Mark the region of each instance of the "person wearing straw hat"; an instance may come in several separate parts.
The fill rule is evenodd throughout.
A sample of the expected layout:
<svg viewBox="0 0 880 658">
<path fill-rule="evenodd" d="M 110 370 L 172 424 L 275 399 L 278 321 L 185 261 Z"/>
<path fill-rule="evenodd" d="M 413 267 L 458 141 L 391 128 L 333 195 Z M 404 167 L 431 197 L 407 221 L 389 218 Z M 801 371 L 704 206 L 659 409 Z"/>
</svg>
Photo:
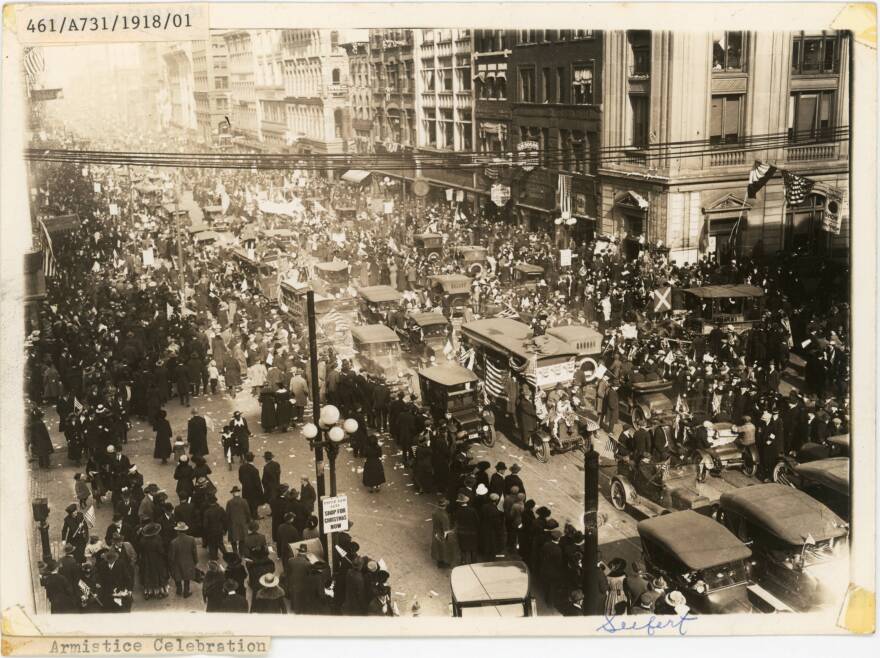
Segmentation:
<svg viewBox="0 0 880 658">
<path fill-rule="evenodd" d="M 259 578 L 259 589 L 255 595 L 250 609 L 250 613 L 287 614 L 287 607 L 285 601 L 285 591 L 280 587 L 278 577 L 273 573 L 267 573 Z"/>
<path fill-rule="evenodd" d="M 168 560 L 172 577 L 175 582 L 176 594 L 185 598 L 191 597 L 190 581 L 194 579 L 196 565 L 198 561 L 195 538 L 188 534 L 189 528 L 182 520 L 175 525 L 176 536 L 170 543 L 168 553 Z"/>
</svg>

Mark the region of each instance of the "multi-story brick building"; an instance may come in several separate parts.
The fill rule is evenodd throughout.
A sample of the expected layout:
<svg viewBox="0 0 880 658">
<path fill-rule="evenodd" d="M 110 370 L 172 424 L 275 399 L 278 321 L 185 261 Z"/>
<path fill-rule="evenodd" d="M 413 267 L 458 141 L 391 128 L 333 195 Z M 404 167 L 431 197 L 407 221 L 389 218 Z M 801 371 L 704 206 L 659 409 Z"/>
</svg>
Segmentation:
<svg viewBox="0 0 880 658">
<path fill-rule="evenodd" d="M 192 41 L 192 48 L 194 87 L 194 96 L 197 128 L 199 136 L 207 144 L 215 143 L 218 137 L 229 125 L 226 120 L 230 113 L 229 94 L 228 59 L 225 40 L 217 34 L 212 34 L 208 40 Z"/>
<path fill-rule="evenodd" d="M 258 150 L 262 149 L 260 108 L 257 99 L 255 81 L 256 61 L 254 53 L 254 46 L 251 32 L 247 30 L 232 30 L 221 34 L 227 46 L 232 133 L 242 148 Z"/>
<path fill-rule="evenodd" d="M 345 153 L 350 138 L 349 83 L 350 70 L 347 53 L 343 44 L 364 38 L 334 30 L 303 30 L 283 30 L 282 45 L 284 90 L 286 109 L 286 123 L 290 145 L 295 143 L 298 153 Z"/>
</svg>

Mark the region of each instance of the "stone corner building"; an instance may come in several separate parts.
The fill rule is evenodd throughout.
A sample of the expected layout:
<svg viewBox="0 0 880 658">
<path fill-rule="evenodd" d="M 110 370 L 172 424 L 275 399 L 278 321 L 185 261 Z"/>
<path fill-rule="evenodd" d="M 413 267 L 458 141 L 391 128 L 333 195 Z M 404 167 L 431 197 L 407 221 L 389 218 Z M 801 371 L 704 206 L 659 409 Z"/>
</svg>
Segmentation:
<svg viewBox="0 0 880 658">
<path fill-rule="evenodd" d="M 614 31 L 606 33 L 603 66 L 604 93 L 602 134 L 603 148 L 626 146 L 623 152 L 615 150 L 600 165 L 601 194 L 600 231 L 624 238 L 624 248 L 642 236 L 649 243 L 663 242 L 678 263 L 697 259 L 701 233 L 708 222 L 709 250 L 725 252 L 731 231 L 742 209 L 745 213 L 740 251 L 750 254 L 757 244 L 766 256 L 782 249 L 802 248 L 812 255 L 836 255 L 848 248 L 849 219 L 845 216 L 838 236 L 820 230 L 828 195 L 848 196 L 849 37 L 845 33 L 751 32 L 733 31 L 709 33 L 685 32 Z M 754 200 L 746 200 L 747 176 L 756 159 L 817 181 L 813 191 L 799 207 L 785 206 L 782 179 L 776 175 Z M 652 149 L 651 144 L 669 145 Z"/>
</svg>

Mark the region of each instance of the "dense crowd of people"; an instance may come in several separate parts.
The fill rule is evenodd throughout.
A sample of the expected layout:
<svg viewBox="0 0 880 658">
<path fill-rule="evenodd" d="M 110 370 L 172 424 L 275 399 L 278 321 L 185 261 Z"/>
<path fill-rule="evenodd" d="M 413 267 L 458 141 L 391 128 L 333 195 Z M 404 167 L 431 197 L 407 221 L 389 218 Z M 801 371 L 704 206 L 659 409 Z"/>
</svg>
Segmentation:
<svg viewBox="0 0 880 658">
<path fill-rule="evenodd" d="M 305 478 L 299 488 L 283 484 L 272 452 L 265 452 L 262 474 L 255 465 L 247 422 L 238 411 L 219 432 L 218 443 L 230 468 L 239 460 L 239 483 L 222 506 L 205 459 L 209 449 L 207 425 L 194 403 L 209 395 L 235 396 L 246 387 L 258 398 L 262 431 L 284 433 L 303 427 L 313 391 L 359 425 L 350 438 L 354 457 L 364 459 L 363 485 L 376 493 L 384 483 L 382 434 L 387 433 L 401 451 L 419 493 L 441 495 L 433 520 L 432 558 L 442 567 L 516 553 L 536 573 L 547 603 L 566 614 L 578 614 L 582 534 L 527 496 L 516 465 L 473 463 L 443 422 L 436 423 L 418 406 L 415 390 L 399 390 L 327 347 L 311 373 L 307 329 L 267 294 L 259 275 L 231 257 L 222 240 L 204 245 L 185 234 L 179 245 L 174 215 L 163 206 L 172 188 L 192 190 L 192 207 L 222 206 L 234 241 L 257 259 L 275 257 L 282 278 L 309 280 L 317 262 L 347 260 L 352 294 L 356 285 L 390 284 L 405 294 L 404 310 L 432 310 L 436 302 L 425 292 L 428 275 L 468 272 L 453 247 L 477 244 L 487 248 L 486 265 L 472 283 L 470 318 L 509 310 L 540 334 L 555 326 L 581 323 L 604 333 L 598 383 L 579 374 L 566 390 L 532 391 L 536 419 L 565 419 L 574 398 L 594 401 L 593 411 L 609 434 L 619 429 L 618 390 L 638 382 L 671 379 L 680 436 L 705 422 L 735 424 L 743 441 L 758 444 L 763 479 L 781 455 L 849 430 L 849 330 L 846 286 L 825 285 L 811 291 L 796 254 L 744 257 L 721 264 L 711 254 L 691 264 L 674 263 L 663 249 L 646 246 L 636 260 L 626 260 L 617 240 L 580 234 L 570 267 L 560 265 L 555 235 L 464 212 L 454 204 L 408 197 L 386 185 L 376 206 L 370 188 L 294 173 L 183 169 L 175 173 L 58 163 L 36 168 L 33 204 L 42 219 L 74 213 L 79 225 L 52 243 L 56 274 L 49 278 L 40 322 L 28 336 L 26 394 L 32 404 L 27 443 L 40 468 L 49 467 L 53 448 L 42 405 L 54 404 L 70 461 L 85 468 L 75 478 L 76 502 L 69 505 L 62 533 L 66 555 L 45 565 L 44 581 L 53 612 L 129 610 L 136 586 L 146 598 L 167 597 L 171 580 L 181 598 L 192 595 L 191 583 L 199 580 L 208 611 L 395 614 L 385 564 L 361 554 L 355 540 L 343 534 L 333 570 L 311 551 L 290 555 L 289 544 L 318 537 L 314 490 Z M 766 301 L 760 318 L 745 333 L 718 326 L 706 335 L 686 328 L 687 313 L 653 314 L 654 290 L 740 282 L 762 288 Z M 677 595 L 613 559 L 602 569 L 610 609 L 652 609 L 682 604 Z M 173 464 L 176 505 L 158 483 L 147 483 L 124 453 L 133 419 L 148 422 L 155 432 L 154 459 Z M 264 201 L 297 206 L 295 242 L 281 246 L 254 230 L 288 226 L 290 218 L 259 210 Z M 625 428 L 620 441 L 637 460 L 668 460 L 671 447 L 634 439 L 643 428 Z M 778 388 L 793 351 L 804 360 L 804 386 L 783 397 Z M 87 517 L 91 503 L 112 505 L 115 520 L 103 536 L 93 534 Z M 539 265 L 545 273 L 535 286 L 511 286 L 517 263 Z M 165 406 L 192 407 L 185 437 L 170 426 Z M 416 232 L 438 233 L 444 238 L 439 258 L 415 244 Z M 264 537 L 257 520 L 269 511 L 272 534 Z M 203 571 L 195 548 L 199 541 L 210 557 Z M 120 146 L 111 129 L 97 148 Z M 690 440 L 708 440 L 696 430 Z"/>
</svg>

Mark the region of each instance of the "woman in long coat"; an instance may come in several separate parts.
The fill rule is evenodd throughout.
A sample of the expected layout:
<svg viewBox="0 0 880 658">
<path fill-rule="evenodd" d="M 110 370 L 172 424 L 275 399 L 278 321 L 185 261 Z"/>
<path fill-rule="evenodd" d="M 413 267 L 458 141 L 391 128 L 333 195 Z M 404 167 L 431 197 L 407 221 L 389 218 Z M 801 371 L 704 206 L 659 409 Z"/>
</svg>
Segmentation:
<svg viewBox="0 0 880 658">
<path fill-rule="evenodd" d="M 173 434 L 170 424 L 167 419 L 165 410 L 160 410 L 155 424 L 156 438 L 155 436 L 154 458 L 162 460 L 162 464 L 167 464 L 168 459 L 172 453 L 172 449 L 171 438 Z"/>
<path fill-rule="evenodd" d="M 445 497 L 441 497 L 437 508 L 432 515 L 432 533 L 431 558 L 441 567 L 448 567 L 457 566 L 460 561 L 460 554 L 458 540 L 448 510 L 448 502 Z"/>
<path fill-rule="evenodd" d="M 382 460 L 382 451 L 379 445 L 377 437 L 372 437 L 364 452 L 366 459 L 364 466 L 363 479 L 363 484 L 368 488 L 370 492 L 378 492 L 381 485 L 386 482 Z"/>
<path fill-rule="evenodd" d="M 193 495 L 194 485 L 194 472 L 187 455 L 181 455 L 178 464 L 175 469 L 174 478 L 177 482 L 176 489 L 179 499 L 184 500 L 189 498 Z"/>
<path fill-rule="evenodd" d="M 141 538 L 139 544 L 139 562 L 141 566 L 141 572 L 145 599 L 165 598 L 167 594 L 167 585 L 169 577 L 167 562 L 167 557 L 163 540 L 160 534 L 162 528 L 160 524 L 151 521 L 141 529 Z"/>
<path fill-rule="evenodd" d="M 202 584 L 202 591 L 203 599 L 206 604 L 206 612 L 221 612 L 221 603 L 225 595 L 223 588 L 225 580 L 225 576 L 219 563 L 215 560 L 210 560 L 207 565 L 207 568 L 204 580 Z"/>
<path fill-rule="evenodd" d="M 227 354 L 223 362 L 217 362 L 222 365 L 225 381 L 226 390 L 233 396 L 237 393 L 237 389 L 241 386 L 241 374 L 242 372 L 239 361 L 231 354 Z"/>
<path fill-rule="evenodd" d="M 43 399 L 46 401 L 53 401 L 60 397 L 62 393 L 62 388 L 59 374 L 57 369 L 50 363 L 43 372 Z"/>
<path fill-rule="evenodd" d="M 276 422 L 276 400 L 273 392 L 269 389 L 268 385 L 264 385 L 261 390 L 259 396 L 259 401 L 261 408 L 261 426 L 265 432 L 270 432 L 274 429 Z"/>
<path fill-rule="evenodd" d="M 470 506 L 466 496 L 460 495 L 454 513 L 454 521 L 462 563 L 467 564 L 474 562 L 479 548 L 479 537 L 480 519 L 477 511 Z"/>
</svg>

